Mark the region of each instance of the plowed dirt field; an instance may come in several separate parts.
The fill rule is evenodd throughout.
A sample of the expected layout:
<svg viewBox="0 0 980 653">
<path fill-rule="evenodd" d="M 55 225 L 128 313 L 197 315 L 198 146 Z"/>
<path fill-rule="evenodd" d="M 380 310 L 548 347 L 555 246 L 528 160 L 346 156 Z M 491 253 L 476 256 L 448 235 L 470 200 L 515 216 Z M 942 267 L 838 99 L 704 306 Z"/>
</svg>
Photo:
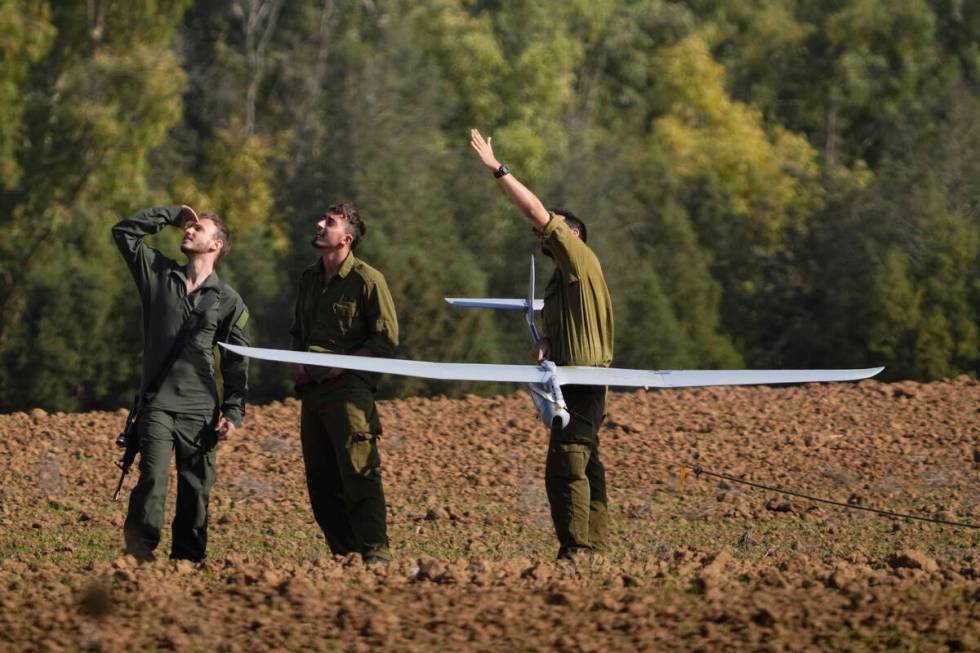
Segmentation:
<svg viewBox="0 0 980 653">
<path fill-rule="evenodd" d="M 546 435 L 526 394 L 456 400 L 441 398 L 382 402 L 382 450 L 394 563 L 366 569 L 359 560 L 330 557 L 308 507 L 298 435 L 299 405 L 294 401 L 252 407 L 238 438 L 218 448 L 218 483 L 213 491 L 208 559 L 201 565 L 167 560 L 169 533 L 164 534 L 161 560 L 141 565 L 120 553 L 125 502 L 111 503 L 117 451 L 111 444 L 125 413 L 46 414 L 42 411 L 0 415 L 0 650 L 358 651 L 517 650 L 603 651 L 662 650 L 977 650 L 980 646 L 980 530 L 877 515 L 765 491 L 705 474 L 688 476 L 682 492 L 677 475 L 681 464 L 854 505 L 908 512 L 949 521 L 980 523 L 980 384 L 965 377 L 950 382 L 699 389 L 611 394 L 601 444 L 610 488 L 611 550 L 603 557 L 555 563 L 556 550 L 542 481 Z"/>
</svg>

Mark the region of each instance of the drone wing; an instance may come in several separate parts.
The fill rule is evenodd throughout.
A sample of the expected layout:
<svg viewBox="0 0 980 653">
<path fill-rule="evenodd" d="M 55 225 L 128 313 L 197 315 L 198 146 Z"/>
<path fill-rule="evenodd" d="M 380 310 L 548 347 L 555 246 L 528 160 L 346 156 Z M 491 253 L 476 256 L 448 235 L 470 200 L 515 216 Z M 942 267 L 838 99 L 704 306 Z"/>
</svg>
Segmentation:
<svg viewBox="0 0 980 653">
<path fill-rule="evenodd" d="M 871 377 L 881 372 L 884 368 L 824 370 L 719 370 L 715 371 L 683 370 L 654 371 L 612 368 L 566 366 L 555 368 L 560 385 L 596 385 L 642 387 L 684 387 L 730 385 L 802 383 L 860 380 Z M 247 357 L 282 362 L 445 380 L 458 380 L 533 383 L 548 383 L 551 372 L 542 366 L 493 364 L 429 362 L 248 347 L 219 343 L 224 348 Z"/>
<path fill-rule="evenodd" d="M 522 311 L 526 310 L 527 304 L 527 299 L 476 298 L 444 298 L 448 304 L 465 308 L 489 308 L 503 310 L 518 310 Z M 543 299 L 535 299 L 533 303 L 533 307 L 535 311 L 540 311 L 543 307 Z"/>
<path fill-rule="evenodd" d="M 673 370 L 653 371 L 628 369 L 566 366 L 557 368 L 559 384 L 646 387 L 681 387 L 735 385 L 803 383 L 859 380 L 874 376 L 882 371 L 883 367 L 860 369 L 773 370 Z"/>
<path fill-rule="evenodd" d="M 306 365 L 341 368 L 368 372 L 383 373 L 443 380 L 491 381 L 500 382 L 546 383 L 551 373 L 539 366 L 527 365 L 450 363 L 415 361 L 400 359 L 380 358 L 248 347 L 219 343 L 224 348 L 250 358 Z"/>
</svg>

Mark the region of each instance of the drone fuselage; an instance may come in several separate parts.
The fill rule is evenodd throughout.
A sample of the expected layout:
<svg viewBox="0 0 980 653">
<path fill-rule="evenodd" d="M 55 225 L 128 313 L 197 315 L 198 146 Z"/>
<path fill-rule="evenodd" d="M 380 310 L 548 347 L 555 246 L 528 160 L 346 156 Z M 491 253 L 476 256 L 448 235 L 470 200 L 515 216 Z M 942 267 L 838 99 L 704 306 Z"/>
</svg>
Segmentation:
<svg viewBox="0 0 980 653">
<path fill-rule="evenodd" d="M 570 416 L 555 373 L 556 365 L 550 361 L 545 361 L 540 365 L 551 373 L 547 383 L 529 383 L 528 387 L 532 398 L 542 420 L 547 427 L 552 428 L 557 422 L 563 430 L 569 424 Z"/>
</svg>

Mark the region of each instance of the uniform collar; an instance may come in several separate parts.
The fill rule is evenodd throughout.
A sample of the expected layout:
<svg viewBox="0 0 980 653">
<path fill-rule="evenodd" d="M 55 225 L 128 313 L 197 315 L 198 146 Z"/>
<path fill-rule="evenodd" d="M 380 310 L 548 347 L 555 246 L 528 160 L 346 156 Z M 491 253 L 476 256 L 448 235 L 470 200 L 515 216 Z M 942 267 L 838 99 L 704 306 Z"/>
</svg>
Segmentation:
<svg viewBox="0 0 980 653">
<path fill-rule="evenodd" d="M 338 275 L 342 278 L 346 278 L 352 269 L 356 260 L 354 256 L 352 250 L 345 259 L 341 265 L 338 271 Z"/>
<path fill-rule="evenodd" d="M 203 289 L 216 289 L 220 288 L 220 281 L 216 269 L 213 269 L 211 274 L 195 289 L 195 291 Z M 186 267 L 179 265 L 174 265 L 171 269 L 171 273 L 174 274 L 186 285 L 187 280 Z"/>
<path fill-rule="evenodd" d="M 220 288 L 220 282 L 216 268 L 212 272 L 198 288 L 209 288 L 216 289 Z"/>
<path fill-rule="evenodd" d="M 356 261 L 356 259 L 352 251 L 348 255 L 342 263 L 336 275 L 342 278 L 346 278 L 353 268 Z M 317 270 L 317 274 L 321 276 L 324 281 L 330 281 L 325 278 L 325 271 L 322 259 L 318 259 L 314 266 Z"/>
</svg>

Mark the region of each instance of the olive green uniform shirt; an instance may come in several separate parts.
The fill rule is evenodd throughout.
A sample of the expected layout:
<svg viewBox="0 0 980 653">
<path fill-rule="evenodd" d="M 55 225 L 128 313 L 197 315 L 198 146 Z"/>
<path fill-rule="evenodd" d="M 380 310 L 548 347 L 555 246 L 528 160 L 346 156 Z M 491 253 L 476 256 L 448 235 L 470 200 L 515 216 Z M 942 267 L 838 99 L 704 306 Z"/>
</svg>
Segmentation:
<svg viewBox="0 0 980 653">
<path fill-rule="evenodd" d="M 147 398 L 146 408 L 173 412 L 204 415 L 213 413 L 219 401 L 215 375 L 214 349 L 218 341 L 244 346 L 250 345 L 244 331 L 249 312 L 239 294 L 221 281 L 215 271 L 192 293 L 187 292 L 185 267 L 143 243 L 144 237 L 159 232 L 169 225 L 179 226 L 181 206 L 148 208 L 120 222 L 112 228 L 113 238 L 128 266 L 140 292 L 143 320 L 144 341 L 142 387 L 151 382 L 170 353 L 181 327 L 207 294 L 219 293 L 218 298 L 197 321 L 195 328 L 186 337 L 184 346 L 156 392 Z M 222 415 L 238 427 L 244 416 L 247 387 L 248 359 L 223 349 L 220 360 L 223 383 Z"/>
<path fill-rule="evenodd" d="M 350 354 L 364 346 L 379 358 L 392 356 L 398 343 L 398 326 L 394 304 L 383 274 L 349 253 L 335 277 L 326 280 L 321 258 L 306 269 L 301 276 L 295 310 L 294 322 L 290 330 L 293 350 L 341 354 Z M 328 372 L 327 368 L 308 366 L 307 371 L 315 381 L 322 381 Z M 375 375 L 357 371 L 349 371 L 365 380 L 370 385 L 375 385 Z"/>
<path fill-rule="evenodd" d="M 614 330 L 612 303 L 599 261 L 590 248 L 572 232 L 563 219 L 553 214 L 548 223 L 538 231 L 544 251 L 552 257 L 556 265 L 556 269 L 545 290 L 543 315 L 545 330 L 550 346 L 550 358 L 556 365 L 608 366 L 612 363 Z"/>
</svg>

